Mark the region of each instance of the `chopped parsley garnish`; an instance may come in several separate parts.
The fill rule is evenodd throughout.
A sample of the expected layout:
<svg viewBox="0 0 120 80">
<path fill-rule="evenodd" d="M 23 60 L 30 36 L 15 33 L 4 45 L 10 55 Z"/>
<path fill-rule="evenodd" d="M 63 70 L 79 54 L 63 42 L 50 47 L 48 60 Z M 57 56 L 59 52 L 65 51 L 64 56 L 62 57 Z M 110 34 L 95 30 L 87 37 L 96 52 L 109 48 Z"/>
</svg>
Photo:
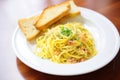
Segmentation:
<svg viewBox="0 0 120 80">
<path fill-rule="evenodd" d="M 69 36 L 73 33 L 72 32 L 69 28 L 65 27 L 61 26 L 63 27 L 60 27 L 61 31 L 61 34 L 65 36 Z"/>
</svg>

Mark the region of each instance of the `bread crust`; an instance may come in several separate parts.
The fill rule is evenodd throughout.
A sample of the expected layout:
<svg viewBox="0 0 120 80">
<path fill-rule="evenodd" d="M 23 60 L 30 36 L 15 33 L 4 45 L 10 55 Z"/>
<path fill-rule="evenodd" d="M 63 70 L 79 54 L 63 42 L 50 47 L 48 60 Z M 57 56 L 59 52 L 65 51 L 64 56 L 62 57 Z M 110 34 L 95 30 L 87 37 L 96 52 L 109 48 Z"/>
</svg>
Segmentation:
<svg viewBox="0 0 120 80">
<path fill-rule="evenodd" d="M 24 34 L 27 40 L 30 41 L 34 39 L 40 32 L 40 31 L 35 28 L 34 25 L 38 19 L 40 17 L 38 16 L 33 16 L 29 18 L 25 18 L 18 20 L 18 23 L 19 27 Z M 30 28 L 31 26 L 31 32 L 33 28 L 34 29 L 34 33 L 32 33 L 32 34 L 28 36 L 29 33 L 26 31 L 25 27 L 29 27 Z M 23 25 L 26 24 L 29 23 L 29 25 Z"/>
<path fill-rule="evenodd" d="M 44 9 L 44 10 L 41 14 L 38 21 L 37 21 L 35 25 L 37 29 L 41 30 L 45 28 L 46 28 L 54 23 L 63 17 L 69 14 L 70 8 L 70 4 L 65 2 L 63 2 L 63 3 L 52 6 L 50 6 Z M 48 21 L 45 22 L 47 23 L 41 24 L 41 22 L 45 15 L 43 14 L 45 14 L 47 10 L 49 10 L 53 8 L 56 8 L 58 6 L 63 6 L 61 7 L 65 6 L 63 7 L 67 9 L 63 11 L 56 16 L 57 15 L 53 16 L 53 19 Z"/>
</svg>

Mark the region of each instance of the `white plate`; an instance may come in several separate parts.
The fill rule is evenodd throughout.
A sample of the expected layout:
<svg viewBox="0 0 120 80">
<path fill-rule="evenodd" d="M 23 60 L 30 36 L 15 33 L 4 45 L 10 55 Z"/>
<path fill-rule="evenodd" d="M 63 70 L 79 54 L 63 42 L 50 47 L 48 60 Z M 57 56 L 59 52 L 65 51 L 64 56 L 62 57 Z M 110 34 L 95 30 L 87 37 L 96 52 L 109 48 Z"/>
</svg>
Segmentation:
<svg viewBox="0 0 120 80">
<path fill-rule="evenodd" d="M 25 37 L 21 31 L 17 26 L 17 28 L 14 33 L 12 41 L 13 48 L 17 57 L 23 62 L 30 67 L 41 72 L 42 72 L 55 75 L 67 75 L 65 76 L 72 75 L 78 75 L 83 74 L 94 71 L 101 68 L 106 65 L 117 55 L 120 45 L 120 39 L 119 34 L 116 28 L 107 18 L 96 12 L 85 8 L 82 8 L 80 7 L 81 16 L 79 16 L 70 20 L 67 21 L 69 22 L 78 21 L 83 23 L 85 28 L 87 28 L 92 34 L 95 40 L 96 47 L 98 51 L 98 54 L 94 57 L 84 62 L 82 62 L 75 64 L 60 64 L 54 63 L 48 60 L 45 60 L 40 58 L 35 55 L 34 56 L 33 49 L 35 44 L 27 42 Z"/>
</svg>

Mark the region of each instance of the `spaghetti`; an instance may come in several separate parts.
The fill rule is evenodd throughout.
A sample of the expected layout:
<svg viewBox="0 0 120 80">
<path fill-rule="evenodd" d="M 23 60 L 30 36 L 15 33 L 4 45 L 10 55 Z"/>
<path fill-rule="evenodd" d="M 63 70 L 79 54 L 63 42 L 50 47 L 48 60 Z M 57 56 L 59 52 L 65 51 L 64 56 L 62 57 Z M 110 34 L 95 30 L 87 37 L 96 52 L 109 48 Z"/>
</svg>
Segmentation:
<svg viewBox="0 0 120 80">
<path fill-rule="evenodd" d="M 54 62 L 59 63 L 74 63 L 81 62 L 87 60 L 96 55 L 97 51 L 96 52 L 94 40 L 91 34 L 88 30 L 83 27 L 81 23 L 77 23 L 77 22 L 75 23 L 69 23 L 62 25 L 57 25 L 57 26 L 47 30 L 45 33 L 38 38 L 36 39 L 36 43 L 35 54 L 40 57 L 45 59 L 49 59 Z"/>
</svg>

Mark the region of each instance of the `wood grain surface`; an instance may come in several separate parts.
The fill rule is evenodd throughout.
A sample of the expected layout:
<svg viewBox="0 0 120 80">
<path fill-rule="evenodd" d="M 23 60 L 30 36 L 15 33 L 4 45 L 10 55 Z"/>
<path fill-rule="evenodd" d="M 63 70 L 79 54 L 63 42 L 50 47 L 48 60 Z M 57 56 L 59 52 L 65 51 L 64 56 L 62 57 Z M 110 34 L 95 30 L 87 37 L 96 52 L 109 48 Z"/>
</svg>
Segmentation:
<svg viewBox="0 0 120 80">
<path fill-rule="evenodd" d="M 74 76 L 59 76 L 51 75 L 40 72 L 37 71 L 29 67 L 19 60 L 14 54 L 10 45 L 11 45 L 11 41 L 8 40 L 12 37 L 11 36 L 13 31 L 14 31 L 15 27 L 14 23 L 21 17 L 23 17 L 30 13 L 38 11 L 44 9 L 46 6 L 59 3 L 67 0 L 33 0 L 33 2 L 28 1 L 30 0 L 26 0 L 26 2 L 23 1 L 25 0 L 17 0 L 24 6 L 20 6 L 20 5 L 17 1 L 13 0 L 1 0 L 0 3 L 0 25 L 2 25 L 0 28 L 1 28 L 0 32 L 1 34 L 0 36 L 7 36 L 0 40 L 2 45 L 0 47 L 1 47 L 0 52 L 1 52 L 0 61 L 0 80 L 120 80 L 120 50 L 117 55 L 109 64 L 102 68 L 98 70 L 87 74 Z M 100 13 L 105 16 L 114 23 L 120 34 L 120 0 L 74 0 L 77 5 L 83 7 L 90 9 L 91 9 Z M 16 6 L 17 8 L 17 9 L 15 8 Z M 27 9 L 26 7 L 27 5 Z M 29 12 L 28 10 L 29 8 Z M 14 17 L 13 15 L 14 13 Z M 6 30 L 7 28 L 7 32 Z M 34 9 L 35 8 L 37 9 Z"/>
</svg>

